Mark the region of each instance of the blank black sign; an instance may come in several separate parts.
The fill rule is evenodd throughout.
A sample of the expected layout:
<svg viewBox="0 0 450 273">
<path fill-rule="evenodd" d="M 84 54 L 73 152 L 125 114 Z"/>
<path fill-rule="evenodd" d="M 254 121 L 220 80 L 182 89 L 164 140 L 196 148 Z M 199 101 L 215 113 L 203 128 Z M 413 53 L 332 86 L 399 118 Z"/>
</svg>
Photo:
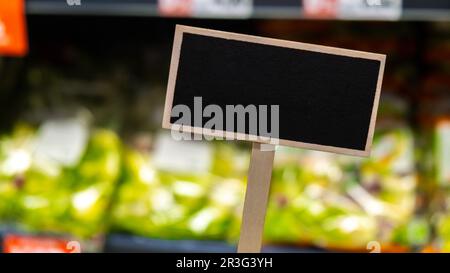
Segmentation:
<svg viewBox="0 0 450 273">
<path fill-rule="evenodd" d="M 170 117 L 171 107 L 181 104 L 187 105 L 194 113 L 194 97 L 202 97 L 203 107 L 212 104 L 218 105 L 225 109 L 226 105 L 279 105 L 279 134 L 280 144 L 357 155 L 368 155 L 370 148 L 380 89 L 385 57 L 384 55 L 319 46 L 202 29 L 178 26 L 177 30 L 171 69 L 166 107 L 164 127 L 177 122 L 178 118 Z M 235 128 L 234 132 L 249 134 L 247 126 L 243 132 Z M 203 123 L 209 119 L 204 117 Z M 186 125 L 194 127 L 194 123 Z"/>
</svg>

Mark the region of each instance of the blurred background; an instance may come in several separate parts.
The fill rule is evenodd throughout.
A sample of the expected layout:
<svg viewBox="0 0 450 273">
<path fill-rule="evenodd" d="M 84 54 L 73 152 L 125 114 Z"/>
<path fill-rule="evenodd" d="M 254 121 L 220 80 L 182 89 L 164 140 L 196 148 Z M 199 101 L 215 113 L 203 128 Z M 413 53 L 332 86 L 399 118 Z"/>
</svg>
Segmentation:
<svg viewBox="0 0 450 273">
<path fill-rule="evenodd" d="M 0 227 L 1 247 L 4 252 L 70 252 L 69 241 L 80 242 L 81 252 L 232 252 L 236 250 L 251 146 L 244 142 L 173 142 L 169 132 L 160 129 L 175 23 L 387 54 L 387 60 L 372 155 L 367 159 L 282 147 L 277 148 L 264 235 L 264 252 L 371 252 L 450 252 L 450 2 L 446 0 L 419 1 L 407 0 L 163 0 L 36 0 L 20 1 L 0 0 Z M 16 1 L 21 8 L 15 16 L 25 24 L 18 32 L 24 33 L 26 46 L 17 53 L 2 49 L 2 21 L 13 13 L 6 4 Z"/>
</svg>

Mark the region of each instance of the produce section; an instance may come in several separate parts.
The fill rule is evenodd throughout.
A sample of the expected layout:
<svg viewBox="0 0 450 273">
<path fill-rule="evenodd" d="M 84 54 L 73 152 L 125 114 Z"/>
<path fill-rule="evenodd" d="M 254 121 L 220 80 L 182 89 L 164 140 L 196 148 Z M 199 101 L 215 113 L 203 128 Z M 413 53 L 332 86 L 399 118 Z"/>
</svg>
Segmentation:
<svg viewBox="0 0 450 273">
<path fill-rule="evenodd" d="M 181 143 L 172 139 L 169 131 L 161 131 L 160 126 L 174 25 L 180 23 L 305 42 L 385 53 L 388 58 L 371 158 L 363 159 L 282 147 L 277 148 L 264 235 L 265 252 L 316 252 L 349 251 L 366 252 L 379 243 L 382 252 L 450 252 L 450 205 L 449 201 L 450 131 L 450 29 L 447 22 L 383 22 L 319 20 L 287 20 L 287 18 L 304 18 L 302 1 L 253 1 L 253 12 L 250 20 L 223 20 L 167 18 L 159 13 L 156 1 L 129 1 L 126 6 L 118 1 L 82 1 L 79 7 L 39 0 L 28 0 L 27 6 L 30 53 L 24 58 L 0 57 L 0 229 L 3 251 L 7 242 L 21 241 L 10 235 L 31 236 L 81 242 L 82 252 L 234 252 L 238 238 L 250 153 L 249 143 L 221 141 L 193 141 Z M 450 9 L 445 1 L 420 2 L 403 0 L 401 19 L 436 20 L 449 17 L 445 10 Z M 42 16 L 38 14 L 76 14 L 81 16 Z M 123 17 L 103 17 L 97 15 L 127 15 Z"/>
<path fill-rule="evenodd" d="M 104 230 L 105 209 L 107 208 L 120 171 L 120 144 L 116 134 L 107 130 L 95 130 L 89 138 L 86 149 L 78 164 L 72 167 L 61 166 L 56 161 L 44 159 L 35 153 L 36 148 L 32 146 L 38 141 L 36 134 L 32 128 L 26 125 L 17 125 L 12 134 L 3 136 L 1 140 L 1 193 L 2 205 L 0 211 L 2 222 L 6 223 L 20 219 L 21 224 L 32 231 L 39 230 L 71 234 L 84 238 L 94 236 Z"/>
</svg>

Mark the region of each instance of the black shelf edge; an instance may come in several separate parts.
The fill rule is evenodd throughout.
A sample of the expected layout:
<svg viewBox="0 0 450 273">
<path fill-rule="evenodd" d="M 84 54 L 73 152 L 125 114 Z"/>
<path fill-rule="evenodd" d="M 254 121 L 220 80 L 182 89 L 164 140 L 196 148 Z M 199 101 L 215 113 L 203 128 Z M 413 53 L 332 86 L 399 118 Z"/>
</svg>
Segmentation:
<svg viewBox="0 0 450 273">
<path fill-rule="evenodd" d="M 119 2 L 110 0 L 106 0 L 102 2 L 94 2 L 84 3 L 83 0 L 79 0 L 83 3 L 79 6 L 70 6 L 63 0 L 57 2 L 53 0 L 36 0 L 32 1 L 30 0 L 26 2 L 26 13 L 30 15 L 82 15 L 105 16 L 131 16 L 154 17 L 158 16 L 158 11 L 156 3 L 137 1 Z"/>
<path fill-rule="evenodd" d="M 110 253 L 173 253 L 171 252 L 181 253 L 236 253 L 236 246 L 223 241 L 197 240 L 168 240 L 142 237 L 140 236 L 124 234 L 111 234 L 106 237 L 104 251 Z M 285 246 L 264 246 L 262 252 L 270 253 L 323 253 L 327 251 L 315 248 L 308 248 Z"/>
<path fill-rule="evenodd" d="M 35 14 L 48 15 L 79 15 L 120 16 L 159 17 L 157 0 L 129 0 L 125 1 L 115 0 L 79 0 L 82 5 L 70 5 L 64 0 L 26 0 L 26 12 L 31 15 Z M 434 21 L 450 21 L 450 2 L 447 0 L 412 1 L 408 0 L 404 0 L 402 14 L 399 20 Z M 254 9 L 250 18 L 285 19 L 305 19 L 302 8 L 301 0 L 254 0 Z M 390 20 L 381 18 L 349 18 L 349 20 Z M 348 20 L 344 17 L 343 20 Z"/>
</svg>

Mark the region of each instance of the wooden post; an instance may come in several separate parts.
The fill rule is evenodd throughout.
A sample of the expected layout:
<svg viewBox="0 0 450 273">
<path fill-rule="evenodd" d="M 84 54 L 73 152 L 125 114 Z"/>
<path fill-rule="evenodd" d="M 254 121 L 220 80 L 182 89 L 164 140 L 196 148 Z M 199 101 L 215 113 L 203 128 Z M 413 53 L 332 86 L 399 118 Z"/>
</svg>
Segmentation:
<svg viewBox="0 0 450 273">
<path fill-rule="evenodd" d="M 259 253 L 261 249 L 265 218 L 270 187 L 275 150 L 275 146 L 266 144 L 253 143 L 252 152 L 248 176 L 247 183 L 240 236 L 237 251 L 239 253 Z"/>
</svg>

